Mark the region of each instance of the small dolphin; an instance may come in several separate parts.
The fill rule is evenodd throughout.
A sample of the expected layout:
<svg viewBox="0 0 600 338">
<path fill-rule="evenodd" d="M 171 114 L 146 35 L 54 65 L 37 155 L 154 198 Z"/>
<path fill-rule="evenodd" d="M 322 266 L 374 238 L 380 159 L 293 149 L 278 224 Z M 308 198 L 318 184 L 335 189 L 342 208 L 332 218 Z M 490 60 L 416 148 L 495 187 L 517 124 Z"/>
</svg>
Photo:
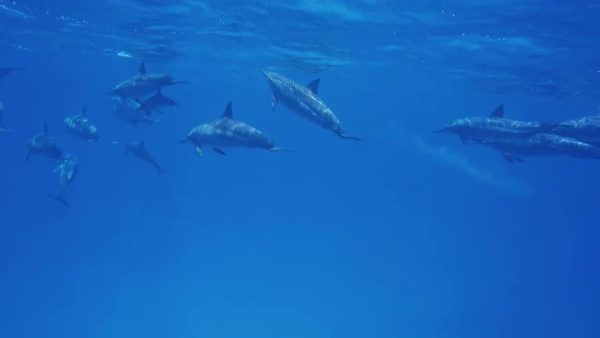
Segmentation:
<svg viewBox="0 0 600 338">
<path fill-rule="evenodd" d="M 566 121 L 559 123 L 557 127 L 553 131 L 554 134 L 566 137 L 571 137 L 590 144 L 600 145 L 600 116 L 590 116 Z"/>
<path fill-rule="evenodd" d="M 140 109 L 144 111 L 149 114 L 154 111 L 162 114 L 161 108 L 166 107 L 172 107 L 178 105 L 175 101 L 168 97 L 163 94 L 161 89 L 157 89 L 159 90 L 152 96 L 142 101 L 140 100 L 135 100 L 140 104 Z"/>
<path fill-rule="evenodd" d="M 583 142 L 576 139 L 564 137 L 552 134 L 540 133 L 524 139 L 506 139 L 484 140 L 478 141 L 478 143 L 491 147 L 501 152 L 506 160 L 511 163 L 519 162 L 524 164 L 524 160 L 519 156 L 566 156 L 585 159 L 600 159 L 600 147 Z"/>
<path fill-rule="evenodd" d="M 130 154 L 140 159 L 149 164 L 156 169 L 159 175 L 166 173 L 166 172 L 158 163 L 149 153 L 146 149 L 145 145 L 143 141 L 137 141 L 129 143 L 124 143 L 126 151 L 126 157 Z M 113 142 L 117 144 L 121 142 Z"/>
<path fill-rule="evenodd" d="M 26 69 L 24 68 L 0 68 L 0 78 L 3 78 L 16 71 L 22 71 Z"/>
<path fill-rule="evenodd" d="M 305 87 L 291 80 L 273 72 L 269 72 L 263 71 L 264 74 L 272 91 L 272 109 L 274 109 L 279 102 L 302 117 L 324 128 L 332 131 L 343 139 L 360 140 L 360 138 L 347 135 L 337 117 L 333 112 L 318 95 L 318 88 L 320 81 L 319 79 L 314 80 Z"/>
<path fill-rule="evenodd" d="M 138 74 L 133 77 L 118 84 L 114 89 L 109 92 L 110 95 L 133 98 L 141 98 L 156 92 L 163 87 L 176 84 L 186 84 L 189 82 L 181 81 L 175 81 L 170 75 L 162 74 L 148 74 L 146 70 L 145 63 L 141 61 Z"/>
<path fill-rule="evenodd" d="M 81 113 L 76 115 L 70 116 L 64 119 L 64 123 L 66 127 L 67 132 L 89 142 L 99 141 L 99 133 L 97 127 L 86 117 L 87 113 L 86 108 L 83 108 Z"/>
<path fill-rule="evenodd" d="M 451 132 L 457 134 L 466 145 L 471 141 L 488 140 L 497 140 L 523 138 L 527 138 L 542 132 L 550 132 L 559 125 L 551 122 L 550 123 L 528 122 L 512 120 L 504 118 L 504 106 L 500 104 L 489 117 L 476 117 L 464 118 L 456 120 L 448 126 L 436 131 L 436 133 L 447 132 Z"/>
<path fill-rule="evenodd" d="M 54 160 L 63 160 L 63 154 L 61 148 L 57 144 L 56 139 L 48 134 L 48 130 L 47 123 L 45 123 L 43 132 L 38 134 L 31 138 L 27 145 L 27 151 L 26 160 L 28 161 L 32 155 L 42 155 Z"/>
<path fill-rule="evenodd" d="M 3 117 L 4 119 L 4 106 L 2 102 L 0 102 L 0 133 L 5 132 L 11 131 L 5 127 Z"/>
<path fill-rule="evenodd" d="M 60 180 L 61 188 L 60 192 L 56 195 L 47 195 L 48 197 L 56 200 L 68 207 L 71 207 L 70 203 L 68 203 L 64 197 L 66 191 L 74 180 L 79 170 L 79 162 L 77 158 L 69 154 L 68 153 L 54 171 L 56 173 L 58 173 Z"/>
<path fill-rule="evenodd" d="M 181 143 L 189 141 L 195 145 L 197 153 L 203 155 L 202 146 L 210 147 L 216 152 L 222 155 L 226 155 L 222 148 L 244 147 L 251 148 L 260 148 L 272 151 L 292 151 L 275 146 L 274 142 L 257 129 L 243 122 L 233 119 L 232 105 L 231 100 L 227 105 L 221 118 L 206 124 L 202 124 L 192 129 Z"/>
<path fill-rule="evenodd" d="M 124 97 L 114 97 L 113 100 L 113 115 L 118 118 L 125 122 L 130 124 L 137 128 L 140 125 L 146 124 L 147 125 L 153 125 L 159 121 L 152 118 L 144 111 L 140 109 L 140 104 L 133 99 Z"/>
</svg>

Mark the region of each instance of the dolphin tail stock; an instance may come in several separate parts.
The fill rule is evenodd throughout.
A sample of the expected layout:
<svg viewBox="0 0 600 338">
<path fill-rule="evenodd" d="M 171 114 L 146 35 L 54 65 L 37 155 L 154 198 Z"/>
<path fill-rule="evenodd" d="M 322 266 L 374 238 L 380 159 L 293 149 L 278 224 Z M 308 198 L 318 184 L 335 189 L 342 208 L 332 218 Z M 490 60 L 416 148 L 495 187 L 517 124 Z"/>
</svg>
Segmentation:
<svg viewBox="0 0 600 338">
<path fill-rule="evenodd" d="M 337 134 L 343 139 L 346 139 L 356 141 L 363 141 L 363 139 L 358 137 L 349 135 L 344 132 L 341 132 Z"/>
<path fill-rule="evenodd" d="M 504 153 L 503 156 L 505 160 L 511 164 L 520 163 L 518 164 L 523 164 L 526 162 L 520 157 L 512 154 L 506 153 Z"/>
<path fill-rule="evenodd" d="M 292 149 L 280 147 L 275 146 L 275 147 L 270 148 L 267 150 L 274 152 L 283 152 L 296 153 L 296 151 Z"/>
<path fill-rule="evenodd" d="M 56 195 L 50 194 L 48 194 L 47 197 L 55 200 L 59 202 L 68 208 L 71 208 L 71 206 L 69 202 L 64 198 L 64 192 L 62 192 Z"/>
</svg>

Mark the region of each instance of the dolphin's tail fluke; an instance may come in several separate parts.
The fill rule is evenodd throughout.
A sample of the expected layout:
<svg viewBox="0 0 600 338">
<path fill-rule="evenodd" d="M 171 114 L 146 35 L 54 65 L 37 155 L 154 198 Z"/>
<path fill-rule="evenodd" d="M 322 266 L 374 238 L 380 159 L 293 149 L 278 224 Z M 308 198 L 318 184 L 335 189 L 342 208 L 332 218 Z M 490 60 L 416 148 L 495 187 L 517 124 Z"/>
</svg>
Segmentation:
<svg viewBox="0 0 600 338">
<path fill-rule="evenodd" d="M 357 137 L 355 136 L 347 135 L 346 133 L 342 132 L 338 134 L 342 139 L 346 139 L 356 141 L 362 141 L 362 138 Z"/>
<path fill-rule="evenodd" d="M 61 193 L 57 195 L 48 194 L 47 197 L 55 200 L 59 202 L 65 206 L 69 208 L 71 208 L 71 206 L 69 202 L 65 200 L 63 193 Z"/>
<path fill-rule="evenodd" d="M 296 151 L 292 149 L 279 147 L 273 147 L 268 150 L 275 152 L 285 152 L 296 153 Z"/>
</svg>

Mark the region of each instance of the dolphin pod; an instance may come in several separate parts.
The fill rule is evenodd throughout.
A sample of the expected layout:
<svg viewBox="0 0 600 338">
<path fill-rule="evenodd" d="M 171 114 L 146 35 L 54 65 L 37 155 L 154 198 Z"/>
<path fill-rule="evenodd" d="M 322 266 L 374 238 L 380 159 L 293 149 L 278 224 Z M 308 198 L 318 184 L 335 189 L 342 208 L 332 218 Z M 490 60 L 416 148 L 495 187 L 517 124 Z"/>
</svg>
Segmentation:
<svg viewBox="0 0 600 338">
<path fill-rule="evenodd" d="M 433 132 L 440 133 L 446 132 L 456 134 L 466 144 L 480 144 L 491 148 L 501 153 L 506 161 L 510 163 L 525 163 L 523 157 L 536 156 L 563 156 L 586 159 L 600 159 L 600 117 L 587 117 L 566 121 L 561 123 L 551 122 L 527 122 L 508 119 L 504 117 L 504 106 L 500 105 L 489 117 L 478 117 L 464 118 L 453 121 L 450 125 Z"/>
</svg>

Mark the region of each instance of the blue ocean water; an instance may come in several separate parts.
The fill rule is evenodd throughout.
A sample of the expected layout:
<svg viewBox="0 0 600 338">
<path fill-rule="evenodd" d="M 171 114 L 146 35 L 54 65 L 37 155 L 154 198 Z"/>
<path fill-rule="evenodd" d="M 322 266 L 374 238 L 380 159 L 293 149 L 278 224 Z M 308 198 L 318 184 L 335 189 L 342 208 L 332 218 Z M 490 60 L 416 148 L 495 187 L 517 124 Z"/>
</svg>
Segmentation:
<svg viewBox="0 0 600 338">
<path fill-rule="evenodd" d="M 0 67 L 26 67 L 0 79 L 0 99 L 8 132 L 0 135 L 0 337 L 324 337 L 599 337 L 600 265 L 598 200 L 600 161 L 557 157 L 527 158 L 525 165 L 508 164 L 497 151 L 431 132 L 464 116 L 486 116 L 499 104 L 505 104 L 507 117 L 530 121 L 560 121 L 599 114 L 600 50 L 598 46 L 600 7 L 596 1 L 520 0 L 389 1 L 383 0 L 296 0 L 282 1 L 186 0 L 0 1 Z M 113 117 L 109 91 L 119 82 L 135 75 L 143 59 L 150 73 L 164 73 L 191 83 L 165 87 L 164 93 L 180 104 L 164 111 L 155 125 L 135 128 Z M 294 149 L 297 153 L 276 153 L 252 149 L 231 149 L 224 157 L 207 149 L 201 158 L 190 145 L 178 143 L 194 125 L 219 118 L 229 99 L 236 117 L 259 128 L 283 147 Z M 271 92 L 260 69 L 271 69 L 303 84 L 320 77 L 319 95 L 334 110 L 348 132 L 363 138 L 362 142 L 346 141 L 280 107 L 271 111 Z M 72 209 L 45 197 L 61 190 L 54 163 L 38 156 L 25 163 L 26 141 L 43 130 L 44 120 L 64 151 L 79 157 L 80 171 L 66 194 Z M 83 109 L 99 129 L 103 143 L 87 143 L 65 133 L 63 119 Z M 167 172 L 159 177 L 151 167 L 125 153 L 113 140 L 141 141 Z"/>
</svg>

